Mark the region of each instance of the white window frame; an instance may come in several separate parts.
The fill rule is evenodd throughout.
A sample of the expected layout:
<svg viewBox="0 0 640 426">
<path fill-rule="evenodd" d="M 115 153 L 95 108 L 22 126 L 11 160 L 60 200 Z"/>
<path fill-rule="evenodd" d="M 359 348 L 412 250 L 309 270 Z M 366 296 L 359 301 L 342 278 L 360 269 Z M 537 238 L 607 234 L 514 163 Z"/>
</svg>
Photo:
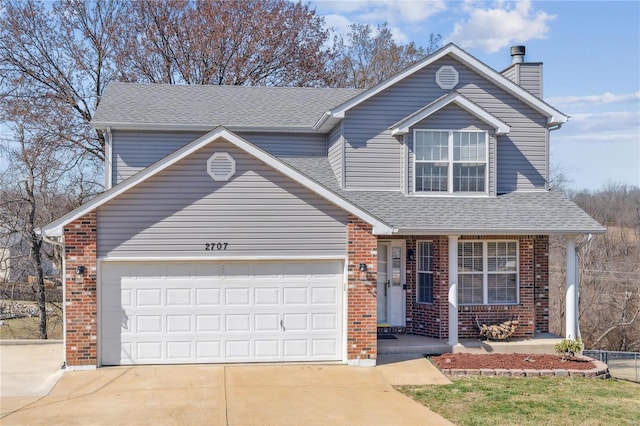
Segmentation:
<svg viewBox="0 0 640 426">
<path fill-rule="evenodd" d="M 489 142 L 490 144 L 489 132 L 485 130 L 480 130 L 438 129 L 414 129 L 413 134 L 413 168 L 412 183 L 413 193 L 419 195 L 489 195 L 489 169 L 490 165 L 489 156 Z M 455 161 L 453 157 L 454 152 L 453 133 L 483 133 L 485 137 L 485 159 L 484 163 L 485 167 L 484 176 L 484 180 L 485 186 L 483 191 L 466 192 L 460 191 L 454 191 L 454 165 L 458 163 L 463 163 L 468 161 Z M 421 132 L 448 132 L 448 160 L 444 161 L 440 160 L 436 161 L 431 161 L 417 160 L 416 151 L 416 135 Z M 447 164 L 447 191 L 419 191 L 416 189 L 417 171 L 416 165 L 421 163 L 442 164 Z"/>
<path fill-rule="evenodd" d="M 420 304 L 433 305 L 435 297 L 435 286 L 433 266 L 434 258 L 433 251 L 434 245 L 432 240 L 417 240 L 416 243 L 416 259 L 415 257 L 416 265 L 416 303 Z M 420 274 L 431 274 L 431 302 L 421 301 L 420 282 Z M 431 245 L 431 271 L 424 271 L 420 270 L 421 245 L 426 243 Z"/>
<path fill-rule="evenodd" d="M 482 243 L 482 260 L 483 268 L 482 273 L 483 299 L 483 303 L 463 303 L 460 301 L 460 306 L 505 306 L 518 305 L 520 302 L 520 287 L 519 283 L 520 275 L 520 247 L 519 240 L 499 239 L 497 240 L 458 240 L 458 247 L 464 243 Z M 515 243 L 516 247 L 516 271 L 488 271 L 488 243 Z M 516 300 L 513 302 L 489 303 L 489 298 L 488 279 L 489 275 L 497 275 L 511 275 L 515 274 L 516 278 Z M 458 276 L 476 274 L 480 274 L 480 272 L 461 272 L 460 269 L 461 266 L 459 261 Z M 461 286 L 459 281 L 458 286 L 460 292 Z"/>
</svg>

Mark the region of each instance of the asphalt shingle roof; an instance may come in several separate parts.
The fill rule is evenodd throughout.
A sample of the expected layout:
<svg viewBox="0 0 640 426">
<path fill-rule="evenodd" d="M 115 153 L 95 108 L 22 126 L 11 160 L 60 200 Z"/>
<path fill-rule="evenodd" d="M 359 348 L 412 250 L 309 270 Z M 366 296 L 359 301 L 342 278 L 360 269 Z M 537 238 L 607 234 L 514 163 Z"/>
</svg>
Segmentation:
<svg viewBox="0 0 640 426">
<path fill-rule="evenodd" d="M 382 221 L 398 229 L 400 233 L 415 231 L 438 234 L 448 233 L 483 234 L 495 233 L 522 234 L 536 234 L 599 233 L 605 231 L 602 226 L 559 191 L 547 191 L 515 192 L 494 197 L 416 196 L 406 196 L 400 192 L 378 191 L 346 191 L 340 189 L 327 158 L 280 157 L 281 160 L 325 186 L 347 200 L 357 205 Z"/>
<path fill-rule="evenodd" d="M 213 128 L 221 125 L 228 127 L 303 127 L 310 128 L 321 118 L 323 113 L 361 93 L 361 89 L 286 87 L 192 85 L 140 84 L 112 82 L 108 87 L 100 103 L 92 122 L 95 127 L 125 125 L 166 125 L 204 127 Z"/>
</svg>

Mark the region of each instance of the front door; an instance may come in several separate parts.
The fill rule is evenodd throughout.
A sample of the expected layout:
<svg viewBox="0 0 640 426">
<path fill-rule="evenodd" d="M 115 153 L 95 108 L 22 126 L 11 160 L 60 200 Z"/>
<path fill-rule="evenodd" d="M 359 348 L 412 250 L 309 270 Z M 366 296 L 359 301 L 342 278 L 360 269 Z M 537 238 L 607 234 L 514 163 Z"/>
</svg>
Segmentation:
<svg viewBox="0 0 640 426">
<path fill-rule="evenodd" d="M 405 245 L 403 240 L 393 240 L 391 241 L 382 241 L 378 243 L 378 259 L 377 308 L 378 323 L 385 323 L 391 326 L 405 326 L 405 295 L 404 286 L 405 282 L 404 253 L 404 247 Z"/>
</svg>

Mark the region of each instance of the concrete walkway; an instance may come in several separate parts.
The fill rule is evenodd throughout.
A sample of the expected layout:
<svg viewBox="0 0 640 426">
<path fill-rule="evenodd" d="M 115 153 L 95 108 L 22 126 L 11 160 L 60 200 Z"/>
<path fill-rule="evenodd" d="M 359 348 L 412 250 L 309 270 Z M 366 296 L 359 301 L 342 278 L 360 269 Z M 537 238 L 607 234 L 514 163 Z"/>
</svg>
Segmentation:
<svg viewBox="0 0 640 426">
<path fill-rule="evenodd" d="M 66 371 L 49 395 L 35 400 L 16 411 L 5 414 L 1 424 L 10 425 L 91 424 L 125 425 L 166 424 L 249 425 L 269 424 L 280 425 L 435 425 L 452 423 L 395 390 L 391 384 L 404 384 L 413 373 L 416 381 L 429 381 L 430 374 L 420 374 L 421 368 L 431 365 L 425 360 L 390 360 L 379 368 L 362 368 L 339 365 L 304 364 L 266 365 L 195 365 L 116 367 L 102 368 L 92 371 Z M 4 414 L 5 396 L 3 392 L 1 400 Z M 443 376 L 434 375 L 438 382 Z M 2 376 L 4 382 L 5 372 L 3 367 Z"/>
</svg>

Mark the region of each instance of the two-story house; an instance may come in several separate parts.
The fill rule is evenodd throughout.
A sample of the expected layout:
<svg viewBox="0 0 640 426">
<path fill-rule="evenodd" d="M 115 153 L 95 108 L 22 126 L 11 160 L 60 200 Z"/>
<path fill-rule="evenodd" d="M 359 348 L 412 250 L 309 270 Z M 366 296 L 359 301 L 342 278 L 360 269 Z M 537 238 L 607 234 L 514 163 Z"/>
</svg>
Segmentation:
<svg viewBox="0 0 640 426">
<path fill-rule="evenodd" d="M 459 338 L 477 336 L 474 319 L 489 322 L 519 317 L 518 337 L 549 331 L 549 235 L 567 236 L 566 336 L 576 337 L 576 307 L 575 244 L 578 235 L 603 232 L 603 228 L 562 194 L 549 190 L 549 136 L 570 118 L 542 100 L 542 65 L 523 61 L 524 48 L 512 48 L 513 64 L 499 73 L 451 43 L 406 70 L 368 90 L 320 88 L 193 86 L 111 83 L 91 124 L 106 133 L 106 192 L 42 229 L 44 234 L 65 246 L 65 340 L 67 365 L 72 367 L 154 363 L 314 361 L 341 361 L 357 365 L 376 365 L 378 324 L 456 344 Z"/>
</svg>

